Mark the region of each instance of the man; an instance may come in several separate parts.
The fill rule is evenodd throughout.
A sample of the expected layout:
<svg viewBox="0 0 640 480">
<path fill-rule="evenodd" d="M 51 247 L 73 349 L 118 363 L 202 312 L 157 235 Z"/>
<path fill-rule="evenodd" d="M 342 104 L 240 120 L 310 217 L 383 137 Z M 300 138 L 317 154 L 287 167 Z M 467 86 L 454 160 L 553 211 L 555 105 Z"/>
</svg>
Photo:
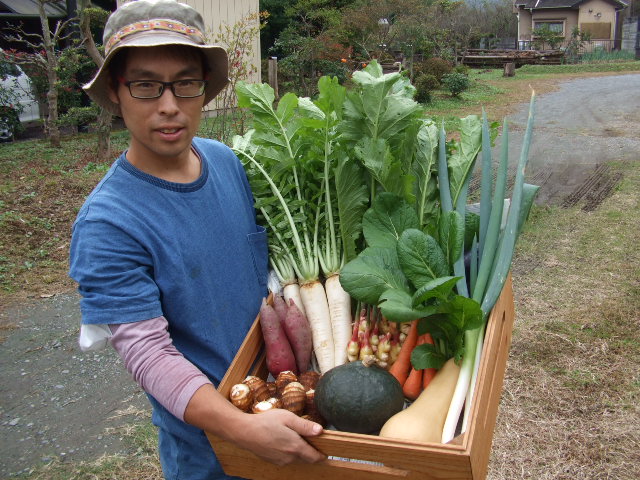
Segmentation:
<svg viewBox="0 0 640 480">
<path fill-rule="evenodd" d="M 223 48 L 203 44 L 203 20 L 194 9 L 171 0 L 141 0 L 119 7 L 108 20 L 104 33 L 105 63 L 84 90 L 101 106 L 122 117 L 131 135 L 129 148 L 121 155 L 84 203 L 74 224 L 70 254 L 70 275 L 79 283 L 82 316 L 81 345 L 96 332 L 104 332 L 123 359 L 127 369 L 147 393 L 153 408 L 153 423 L 158 426 L 161 464 L 166 478 L 190 480 L 226 478 L 204 434 L 205 430 L 235 443 L 276 464 L 320 461 L 325 457 L 302 438 L 320 434 L 322 427 L 281 409 L 256 416 L 240 412 L 215 390 L 259 310 L 261 299 L 266 295 L 267 265 L 266 231 L 256 224 L 252 196 L 242 166 L 231 150 L 216 141 L 195 138 L 203 106 L 218 94 L 227 83 L 227 56 Z"/>
</svg>

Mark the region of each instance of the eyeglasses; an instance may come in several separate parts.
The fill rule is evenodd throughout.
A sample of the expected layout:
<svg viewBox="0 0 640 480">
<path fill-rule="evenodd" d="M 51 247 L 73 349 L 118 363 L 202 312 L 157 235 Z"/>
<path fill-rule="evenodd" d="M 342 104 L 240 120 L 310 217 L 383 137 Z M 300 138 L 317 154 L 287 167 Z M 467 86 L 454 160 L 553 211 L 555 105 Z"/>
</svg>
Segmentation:
<svg viewBox="0 0 640 480">
<path fill-rule="evenodd" d="M 159 98 L 163 93 L 166 87 L 170 88 L 174 96 L 180 98 L 191 98 L 198 97 L 203 95 L 207 84 L 207 80 L 189 79 L 184 79 L 171 82 L 165 82 L 153 80 L 149 80 L 127 81 L 123 78 L 119 78 L 119 81 L 128 88 L 132 97 L 140 99 L 148 99 Z"/>
</svg>

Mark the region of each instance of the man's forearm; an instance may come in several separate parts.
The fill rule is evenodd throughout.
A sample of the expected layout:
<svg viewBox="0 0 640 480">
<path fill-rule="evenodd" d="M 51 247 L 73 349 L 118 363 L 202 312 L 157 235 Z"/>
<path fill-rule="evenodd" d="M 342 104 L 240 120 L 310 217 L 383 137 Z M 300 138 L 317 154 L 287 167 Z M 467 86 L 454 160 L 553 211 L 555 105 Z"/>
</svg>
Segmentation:
<svg viewBox="0 0 640 480">
<path fill-rule="evenodd" d="M 195 392 L 204 385 L 211 383 L 207 377 L 178 351 L 173 344 L 167 330 L 168 323 L 164 317 L 155 318 L 127 324 L 109 325 L 113 335 L 109 341 L 124 361 L 125 367 L 144 391 L 150 394 L 175 416 L 183 421 L 184 412 L 188 403 Z"/>
</svg>

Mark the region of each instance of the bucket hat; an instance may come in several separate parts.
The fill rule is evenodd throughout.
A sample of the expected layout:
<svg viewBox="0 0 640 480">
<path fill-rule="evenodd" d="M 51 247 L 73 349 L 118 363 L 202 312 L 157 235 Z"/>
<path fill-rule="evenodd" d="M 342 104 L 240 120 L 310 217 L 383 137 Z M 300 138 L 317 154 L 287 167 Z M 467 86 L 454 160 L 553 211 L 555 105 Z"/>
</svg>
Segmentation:
<svg viewBox="0 0 640 480">
<path fill-rule="evenodd" d="M 201 15 L 192 7 L 174 0 L 135 0 L 120 6 L 109 18 L 105 26 L 103 40 L 105 51 L 105 60 L 92 80 L 82 87 L 91 99 L 114 115 L 120 115 L 120 107 L 108 98 L 108 67 L 115 54 L 123 48 L 140 47 L 149 47 L 169 45 L 184 45 L 196 47 L 202 51 L 210 69 L 204 96 L 204 105 L 208 103 L 228 84 L 228 63 L 226 50 L 222 46 L 206 44 L 204 36 L 204 22 Z"/>
</svg>

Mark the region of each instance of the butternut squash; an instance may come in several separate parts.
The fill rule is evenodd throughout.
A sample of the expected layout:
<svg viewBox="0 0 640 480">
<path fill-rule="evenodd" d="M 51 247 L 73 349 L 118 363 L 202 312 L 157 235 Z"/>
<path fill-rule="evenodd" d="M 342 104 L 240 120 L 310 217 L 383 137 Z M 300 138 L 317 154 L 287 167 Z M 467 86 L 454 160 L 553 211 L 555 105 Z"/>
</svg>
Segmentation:
<svg viewBox="0 0 640 480">
<path fill-rule="evenodd" d="M 460 367 L 451 357 L 436 374 L 429 384 L 412 404 L 405 409 L 394 415 L 384 424 L 380 432 L 380 436 L 408 440 L 431 443 L 441 443 L 444 425 L 460 371 Z"/>
</svg>

